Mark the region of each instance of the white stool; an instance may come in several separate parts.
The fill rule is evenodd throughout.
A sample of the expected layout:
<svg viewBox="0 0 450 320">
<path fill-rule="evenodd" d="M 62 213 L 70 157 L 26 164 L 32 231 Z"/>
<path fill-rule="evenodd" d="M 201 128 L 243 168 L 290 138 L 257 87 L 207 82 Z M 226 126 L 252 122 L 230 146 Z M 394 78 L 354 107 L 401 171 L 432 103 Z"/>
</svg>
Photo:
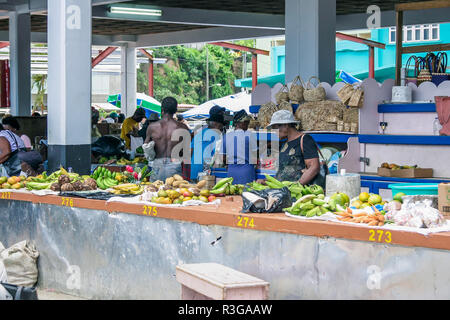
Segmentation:
<svg viewBox="0 0 450 320">
<path fill-rule="evenodd" d="M 249 275 L 224 266 L 216 263 L 204 263 L 202 264 L 189 264 L 177 266 L 176 271 L 176 275 L 177 281 L 181 284 L 182 288 L 181 299 L 184 300 L 268 300 L 269 283 Z"/>
</svg>

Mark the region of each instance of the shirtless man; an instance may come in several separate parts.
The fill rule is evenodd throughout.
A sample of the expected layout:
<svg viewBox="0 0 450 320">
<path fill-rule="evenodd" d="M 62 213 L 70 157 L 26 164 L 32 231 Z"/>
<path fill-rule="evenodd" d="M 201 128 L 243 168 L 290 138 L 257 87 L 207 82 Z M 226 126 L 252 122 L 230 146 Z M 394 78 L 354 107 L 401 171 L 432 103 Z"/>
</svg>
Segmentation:
<svg viewBox="0 0 450 320">
<path fill-rule="evenodd" d="M 144 146 L 154 141 L 154 150 L 156 154 L 155 160 L 150 164 L 153 171 L 151 178 L 152 181 L 160 180 L 164 182 L 166 178 L 172 177 L 173 175 L 182 173 L 181 163 L 181 159 L 172 159 L 172 149 L 181 142 L 179 141 L 172 141 L 172 135 L 175 130 L 184 128 L 189 136 L 189 128 L 184 124 L 174 120 L 174 115 L 176 114 L 178 104 L 175 98 L 169 97 L 162 101 L 162 120 L 150 124 L 147 130 L 147 137 Z"/>
</svg>

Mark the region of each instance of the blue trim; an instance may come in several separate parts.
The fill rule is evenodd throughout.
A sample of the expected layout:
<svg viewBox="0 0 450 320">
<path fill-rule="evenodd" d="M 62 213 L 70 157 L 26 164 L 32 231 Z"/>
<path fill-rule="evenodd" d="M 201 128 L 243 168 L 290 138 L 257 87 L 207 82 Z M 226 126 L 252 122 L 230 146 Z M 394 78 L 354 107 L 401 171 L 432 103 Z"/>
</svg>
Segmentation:
<svg viewBox="0 0 450 320">
<path fill-rule="evenodd" d="M 450 145 L 450 136 L 434 136 L 396 135 L 359 135 L 359 139 L 360 143 L 377 144 L 391 144 L 414 145 Z"/>
<path fill-rule="evenodd" d="M 261 107 L 261 105 L 253 105 L 249 107 L 249 109 L 250 113 L 254 114 L 258 114 Z M 296 112 L 299 106 L 299 104 L 292 104 L 294 114 Z"/>
<path fill-rule="evenodd" d="M 364 180 L 381 181 L 401 183 L 450 183 L 450 179 L 442 178 L 425 179 L 415 178 L 401 178 L 391 177 L 371 176 L 361 176 L 361 179 Z"/>
<path fill-rule="evenodd" d="M 380 104 L 378 107 L 378 112 L 381 113 L 390 113 L 421 112 L 436 112 L 436 107 L 435 103 L 420 103 L 416 104 Z"/>
<path fill-rule="evenodd" d="M 352 134 L 319 134 L 313 133 L 315 134 L 310 134 L 308 135 L 312 136 L 316 143 L 347 143 L 349 138 L 354 137 L 358 137 L 358 135 Z"/>
</svg>

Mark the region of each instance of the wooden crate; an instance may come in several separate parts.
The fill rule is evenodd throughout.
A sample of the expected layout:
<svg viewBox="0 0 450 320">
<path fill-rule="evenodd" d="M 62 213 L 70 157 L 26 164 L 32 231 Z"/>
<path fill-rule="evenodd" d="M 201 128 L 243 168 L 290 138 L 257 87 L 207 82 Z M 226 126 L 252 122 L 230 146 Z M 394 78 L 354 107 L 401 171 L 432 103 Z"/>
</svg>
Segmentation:
<svg viewBox="0 0 450 320">
<path fill-rule="evenodd" d="M 427 168 L 404 169 L 394 170 L 388 169 L 379 167 L 378 170 L 377 174 L 380 176 L 387 177 L 410 178 L 432 178 L 433 176 L 433 169 Z"/>
</svg>

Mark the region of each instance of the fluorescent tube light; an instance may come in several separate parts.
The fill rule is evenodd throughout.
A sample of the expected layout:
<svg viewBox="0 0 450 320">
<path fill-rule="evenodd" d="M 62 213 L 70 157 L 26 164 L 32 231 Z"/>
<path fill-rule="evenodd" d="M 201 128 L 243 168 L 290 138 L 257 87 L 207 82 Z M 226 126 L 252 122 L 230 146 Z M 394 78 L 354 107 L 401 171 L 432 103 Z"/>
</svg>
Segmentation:
<svg viewBox="0 0 450 320">
<path fill-rule="evenodd" d="M 154 9 L 133 8 L 127 7 L 116 7 L 112 6 L 114 7 L 110 7 L 110 12 L 114 14 L 123 14 L 138 15 L 157 16 L 161 16 L 162 14 L 162 10 Z"/>
</svg>

